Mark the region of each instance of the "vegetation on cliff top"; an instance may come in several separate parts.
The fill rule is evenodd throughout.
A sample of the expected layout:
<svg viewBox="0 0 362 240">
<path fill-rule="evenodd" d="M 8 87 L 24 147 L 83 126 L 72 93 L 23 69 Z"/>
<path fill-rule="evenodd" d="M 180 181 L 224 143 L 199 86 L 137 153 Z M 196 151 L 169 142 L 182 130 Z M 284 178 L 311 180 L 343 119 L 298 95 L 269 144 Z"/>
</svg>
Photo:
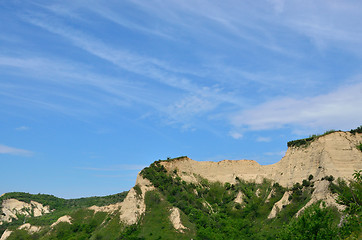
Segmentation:
<svg viewBox="0 0 362 240">
<path fill-rule="evenodd" d="M 304 187 L 300 184 L 296 185 L 292 191 L 291 204 L 285 206 L 276 219 L 270 220 L 267 218 L 275 202 L 279 201 L 286 190 L 278 184 L 272 184 L 270 181 L 266 180 L 261 184 L 246 182 L 237 178 L 235 184 L 222 184 L 217 182 L 213 183 L 199 177 L 199 184 L 187 183 L 181 180 L 176 171 L 169 174 L 160 162 L 155 162 L 149 167 L 144 169 L 141 173 L 142 176 L 149 179 L 158 190 L 161 197 L 160 198 L 179 208 L 196 228 L 196 235 L 193 239 L 273 239 L 284 224 L 288 222 L 295 214 L 300 209 L 309 201 L 312 190 L 312 187 Z M 243 196 L 243 202 L 239 203 L 234 201 L 240 192 Z M 273 188 L 273 193 L 268 201 L 266 200 Z M 158 233 L 158 237 L 162 237 L 162 233 Z"/>
<path fill-rule="evenodd" d="M 320 208 L 320 201 L 306 209 L 299 217 L 295 219 L 295 214 L 308 202 L 314 190 L 313 185 L 316 180 L 311 175 L 301 183 L 297 183 L 290 189 L 283 188 L 277 183 L 272 183 L 266 179 L 260 184 L 252 182 L 246 182 L 236 177 L 234 184 L 228 183 L 210 182 L 197 175 L 198 183 L 187 183 L 180 178 L 177 170 L 170 172 L 166 170 L 161 161 L 157 161 L 141 171 L 141 175 L 150 180 L 156 189 L 145 194 L 146 211 L 137 224 L 128 226 L 119 221 L 119 212 L 109 213 L 100 212 L 96 213 L 86 207 L 93 204 L 96 199 L 100 200 L 97 205 L 101 205 L 121 199 L 125 194 L 121 196 L 113 195 L 106 197 L 72 200 L 59 199 L 50 195 L 32 195 L 21 193 L 12 193 L 5 195 L 1 198 L 16 198 L 23 201 L 33 200 L 49 206 L 58 207 L 54 212 L 35 218 L 21 218 L 11 223 L 0 226 L 0 236 L 6 228 L 14 231 L 8 239 L 91 239 L 95 240 L 106 239 L 196 239 L 200 240 L 235 239 L 359 239 L 361 235 L 361 225 L 362 171 L 356 172 L 353 179 L 349 182 L 338 180 L 330 185 L 333 192 L 338 194 L 338 202 L 347 206 L 341 221 L 341 215 L 336 209 L 328 207 Z M 175 207 L 180 208 L 181 223 L 187 228 L 183 232 L 175 230 L 169 218 L 170 210 Z M 285 191 L 291 191 L 289 198 L 290 203 L 283 206 L 274 219 L 267 219 L 274 204 L 281 199 Z M 25 221 L 34 225 L 43 227 L 41 231 L 33 234 L 16 229 Z M 57 218 L 64 215 L 70 215 L 73 224 L 62 222 L 53 227 L 49 227 Z M 241 193 L 243 201 L 234 201 Z"/>
<path fill-rule="evenodd" d="M 307 138 L 301 139 L 290 141 L 287 144 L 288 147 L 303 147 L 307 146 L 312 142 L 319 138 L 320 137 L 336 132 L 336 130 L 329 130 L 322 134 L 318 135 L 314 134 L 311 136 Z"/>
<path fill-rule="evenodd" d="M 288 142 L 287 145 L 289 147 L 305 147 L 309 145 L 310 143 L 314 141 L 320 137 L 336 132 L 339 132 L 335 130 L 329 130 L 322 134 L 317 135 L 315 134 L 312 135 L 307 138 L 294 140 Z M 362 126 L 360 126 L 355 129 L 351 129 L 349 132 L 353 134 L 360 133 L 362 133 Z"/>
<path fill-rule="evenodd" d="M 362 133 L 362 125 L 360 126 L 355 129 L 351 129 L 350 132 L 351 133 L 353 134 L 358 133 Z"/>
</svg>

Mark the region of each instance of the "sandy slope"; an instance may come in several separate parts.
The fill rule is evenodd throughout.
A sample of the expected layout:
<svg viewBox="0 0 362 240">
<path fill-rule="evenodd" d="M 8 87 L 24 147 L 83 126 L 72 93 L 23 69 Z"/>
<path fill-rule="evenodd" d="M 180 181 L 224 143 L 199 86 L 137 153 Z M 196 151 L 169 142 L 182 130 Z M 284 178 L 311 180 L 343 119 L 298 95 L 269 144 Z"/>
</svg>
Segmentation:
<svg viewBox="0 0 362 240">
<path fill-rule="evenodd" d="M 285 156 L 277 163 L 270 165 L 261 165 L 252 160 L 225 160 L 218 162 L 198 162 L 186 157 L 168 162 L 161 162 L 169 171 L 177 170 L 182 179 L 188 182 L 197 182 L 197 175 L 212 181 L 235 183 L 235 178 L 238 177 L 247 181 L 261 182 L 265 178 L 273 180 L 286 187 L 290 187 L 297 182 L 302 182 L 303 179 L 307 179 L 310 174 L 314 175 L 314 179 L 319 179 L 328 175 L 332 175 L 337 179 L 338 177 L 345 178 L 351 178 L 355 170 L 362 169 L 362 152 L 357 149 L 356 145 L 362 141 L 362 134 L 353 135 L 348 132 L 335 132 L 319 138 L 306 147 L 293 148 L 288 148 Z"/>
</svg>

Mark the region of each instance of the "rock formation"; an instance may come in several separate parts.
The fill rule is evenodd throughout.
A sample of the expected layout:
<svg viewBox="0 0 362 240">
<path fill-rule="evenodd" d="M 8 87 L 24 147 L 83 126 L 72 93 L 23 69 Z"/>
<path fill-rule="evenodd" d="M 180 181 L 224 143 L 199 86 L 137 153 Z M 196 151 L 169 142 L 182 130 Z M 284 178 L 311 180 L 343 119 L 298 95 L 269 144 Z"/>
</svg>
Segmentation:
<svg viewBox="0 0 362 240">
<path fill-rule="evenodd" d="M 346 179 L 351 178 L 355 170 L 362 169 L 362 152 L 356 148 L 356 145 L 362 142 L 362 134 L 352 134 L 348 132 L 336 132 L 323 136 L 319 137 L 308 146 L 292 147 L 288 148 L 285 156 L 278 162 L 271 165 L 261 165 L 252 160 L 225 160 L 218 162 L 207 162 L 209 161 L 198 162 L 186 157 L 171 161 L 162 162 L 165 168 L 170 172 L 177 169 L 178 173 L 183 180 L 187 182 L 198 182 L 197 176 L 199 176 L 213 182 L 218 181 L 222 183 L 235 183 L 235 177 L 248 181 L 254 181 L 260 184 L 264 178 L 266 178 L 274 181 L 285 187 L 290 187 L 294 184 L 308 178 L 309 175 L 313 175 L 315 180 L 323 177 L 331 175 L 336 179 L 340 177 Z"/>
<path fill-rule="evenodd" d="M 29 203 L 23 202 L 16 199 L 7 199 L 2 202 L 2 213 L 0 216 L 0 225 L 4 222 L 10 222 L 14 219 L 17 219 L 17 215 L 33 216 L 35 217 L 40 216 L 46 213 L 50 213 L 50 211 L 49 206 L 44 206 L 38 202 L 32 201 Z"/>
</svg>

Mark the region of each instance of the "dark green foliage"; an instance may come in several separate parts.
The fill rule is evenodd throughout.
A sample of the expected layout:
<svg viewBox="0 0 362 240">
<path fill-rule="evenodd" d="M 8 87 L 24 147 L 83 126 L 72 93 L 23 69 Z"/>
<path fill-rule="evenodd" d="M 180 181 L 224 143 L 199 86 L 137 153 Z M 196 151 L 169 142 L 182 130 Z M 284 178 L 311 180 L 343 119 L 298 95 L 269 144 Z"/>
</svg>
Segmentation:
<svg viewBox="0 0 362 240">
<path fill-rule="evenodd" d="M 190 230 L 185 230 L 185 232 L 181 233 L 175 230 L 169 218 L 170 212 L 172 205 L 166 201 L 162 199 L 162 195 L 157 191 L 151 191 L 146 193 L 145 200 L 146 207 L 146 211 L 145 215 L 141 221 L 138 238 L 139 237 L 146 239 L 185 239 L 192 239 L 195 235 L 195 231 L 194 227 L 187 219 L 183 219 L 181 212 L 181 217 L 182 223 Z"/>
<path fill-rule="evenodd" d="M 358 170 L 360 171 L 356 171 L 353 175 L 354 179 L 349 182 L 349 186 L 344 180 L 339 179 L 337 180 L 337 184 L 331 184 L 330 187 L 332 192 L 336 192 L 339 194 L 338 201 L 340 203 L 346 206 L 347 206 L 346 211 L 351 214 L 354 214 L 361 211 L 362 199 L 362 170 Z"/>
<path fill-rule="evenodd" d="M 143 240 L 147 238 L 137 236 L 140 234 L 140 229 L 138 225 L 134 224 L 135 225 L 131 225 L 124 228 L 126 229 L 123 230 L 118 238 L 115 239 L 119 240 Z M 98 238 L 101 239 L 107 239 L 111 240 L 113 238 Z"/>
<path fill-rule="evenodd" d="M 59 223 L 52 229 L 49 227 L 44 227 L 44 230 L 38 233 L 30 234 L 26 231 L 22 230 L 17 230 L 12 233 L 8 239 L 10 240 L 15 239 L 46 239 L 53 240 L 72 239 L 76 240 L 81 239 L 90 239 L 94 236 L 98 236 L 94 239 L 116 239 L 116 236 L 118 236 L 122 230 L 121 226 L 119 224 L 119 220 L 116 222 L 118 223 L 117 228 L 118 230 L 117 235 L 110 238 L 103 238 L 103 235 L 99 234 L 95 234 L 103 223 L 106 224 L 107 222 L 105 219 L 107 214 L 101 212 L 94 214 L 92 210 L 80 209 L 70 214 L 72 219 L 72 224 L 64 222 Z M 104 228 L 108 227 L 103 225 L 102 227 Z"/>
<path fill-rule="evenodd" d="M 21 192 L 10 192 L 12 193 L 7 193 L 3 195 L 0 199 L 0 205 L 3 200 L 13 198 L 23 202 L 30 203 L 30 201 L 35 201 L 40 203 L 53 209 L 59 210 L 73 208 L 89 207 L 93 205 L 100 206 L 108 205 L 114 203 L 123 201 L 126 196 L 128 192 L 124 192 L 106 196 L 102 197 L 91 197 L 75 199 L 65 199 L 56 197 L 52 195 L 42 194 L 32 194 Z"/>
<path fill-rule="evenodd" d="M 22 230 L 14 230 L 23 223 L 24 217 L 20 216 L 18 221 L 0 226 L 0 234 L 7 228 L 14 231 L 9 239 L 38 239 L 42 240 L 69 239 L 111 240 L 118 239 L 196 239 L 200 240 L 217 239 L 339 239 L 358 239 L 361 235 L 361 178 L 362 171 L 356 172 L 353 181 L 347 182 L 338 180 L 333 183 L 333 176 L 327 176 L 323 179 L 330 181 L 330 189 L 339 195 L 338 202 L 347 207 L 340 227 L 336 226 L 339 222 L 339 214 L 331 208 L 319 208 L 319 203 L 307 208 L 298 219 L 294 215 L 308 202 L 314 189 L 311 175 L 301 183 L 295 183 L 291 189 L 285 189 L 278 184 L 265 180 L 260 184 L 245 181 L 237 177 L 235 183 L 226 183 L 212 182 L 195 175 L 199 183 L 187 183 L 180 178 L 177 171 L 167 171 L 159 160 L 141 171 L 142 176 L 150 180 L 157 189 L 146 193 L 145 199 L 146 211 L 137 225 L 125 226 L 119 221 L 120 217 L 119 211 L 111 214 L 100 212 L 96 213 L 86 208 L 91 201 L 84 199 L 75 201 L 75 204 L 63 203 L 70 200 L 60 199 L 50 195 L 44 195 L 35 200 L 42 203 L 47 202 L 61 208 L 49 214 L 35 218 L 29 218 L 25 220 L 33 225 L 43 225 L 43 229 L 40 233 L 30 234 Z M 169 219 L 170 211 L 174 207 L 180 208 L 181 223 L 188 228 L 183 234 L 174 229 Z M 292 191 L 289 198 L 290 203 L 284 206 L 274 219 L 267 218 L 274 204 L 281 199 L 285 191 Z M 52 229 L 48 226 L 59 217 L 70 214 L 73 224 L 60 223 Z M 15 196 L 24 200 L 29 198 L 29 194 L 19 193 L 12 193 L 4 197 Z M 243 203 L 236 203 L 235 199 L 240 192 L 243 196 Z M 134 189 L 141 197 L 141 188 L 136 185 Z"/>
<path fill-rule="evenodd" d="M 80 209 L 71 214 L 72 220 L 72 224 L 67 223 L 63 222 L 56 225 L 51 233 L 50 239 L 89 239 L 104 220 L 106 216 L 106 213 L 101 213 L 93 214 L 93 211 L 84 209 Z"/>
<path fill-rule="evenodd" d="M 55 197 L 55 196 L 43 194 L 33 194 L 19 192 L 15 192 L 11 193 L 7 193 L 0 198 L 0 205 L 3 200 L 13 198 L 29 203 L 32 200 L 41 203 L 45 206 L 50 206 L 51 209 L 55 209 L 52 212 L 38 217 L 31 217 L 25 219 L 25 216 L 21 215 L 18 216 L 18 220 L 14 220 L 13 222 L 0 225 L 0 235 L 8 228 L 14 226 L 18 226 L 23 224 L 24 220 L 32 225 L 41 226 L 45 226 L 49 225 L 53 223 L 60 217 L 71 213 L 76 210 L 94 205 L 100 206 L 107 205 L 123 201 L 127 193 L 128 192 L 124 192 L 120 193 L 103 197 L 95 197 L 75 199 L 64 199 Z"/>
<path fill-rule="evenodd" d="M 167 157 L 167 159 L 165 160 L 160 160 L 156 162 L 159 162 L 163 161 L 168 162 L 180 160 L 188 157 L 186 156 L 181 156 L 179 157 L 173 158 Z"/>
<path fill-rule="evenodd" d="M 313 136 L 312 137 L 301 139 L 289 141 L 287 144 L 288 147 L 294 147 L 307 146 L 313 141 L 317 138 Z"/>
<path fill-rule="evenodd" d="M 265 223 L 268 215 L 274 203 L 281 198 L 285 190 L 278 184 L 271 186 L 270 182 L 266 181 L 262 184 L 257 184 L 243 181 L 239 179 L 237 184 L 232 184 L 210 183 L 205 179 L 200 178 L 200 185 L 196 186 L 182 181 L 178 178 L 168 174 L 165 168 L 159 162 L 155 162 L 149 168 L 145 168 L 140 174 L 149 179 L 160 191 L 161 196 L 163 196 L 173 205 L 179 208 L 192 223 L 196 225 L 197 235 L 195 239 L 263 239 L 270 238 L 275 235 L 275 228 Z M 235 203 L 234 200 L 239 191 L 245 195 L 244 199 L 245 203 L 241 204 Z M 265 203 L 266 198 L 270 192 L 273 187 L 275 192 L 269 202 Z M 259 188 L 259 197 L 255 194 Z M 259 230 L 263 227 L 263 231 Z"/>
<path fill-rule="evenodd" d="M 323 134 L 319 135 L 315 135 L 315 134 L 307 138 L 301 139 L 290 141 L 287 144 L 288 147 L 305 147 L 309 145 L 309 144 L 317 139 L 322 136 L 323 136 L 336 132 L 336 130 L 330 130 L 328 131 L 327 131 Z"/>
<path fill-rule="evenodd" d="M 355 147 L 357 148 L 357 149 L 361 151 L 362 151 L 362 143 L 361 143 Z"/>
<path fill-rule="evenodd" d="M 334 193 L 338 193 L 338 197 L 337 202 L 341 204 L 346 206 L 345 213 L 345 217 L 342 228 L 340 230 L 342 236 L 351 236 L 351 239 L 356 239 L 361 236 L 362 232 L 362 174 L 362 170 L 358 170 L 353 175 L 353 180 L 349 181 L 348 185 L 346 181 L 339 179 L 337 180 L 337 184 L 331 183 L 330 186 L 330 190 Z"/>
<path fill-rule="evenodd" d="M 312 193 L 314 189 L 311 186 L 305 187 L 298 183 L 295 183 L 292 188 L 292 192 L 288 199 L 291 203 L 285 206 L 282 211 L 278 213 L 277 218 L 279 218 L 281 222 L 286 223 L 290 221 L 295 215 L 310 199 Z"/>
<path fill-rule="evenodd" d="M 358 133 L 362 133 L 362 125 L 360 126 L 355 129 L 351 129 L 350 132 L 351 133 L 353 134 Z"/>
<path fill-rule="evenodd" d="M 10 235 L 7 239 L 8 240 L 34 240 L 39 238 L 38 234 L 30 235 L 27 231 L 23 230 L 19 230 L 17 231 L 16 231 Z"/>
<path fill-rule="evenodd" d="M 331 182 L 334 181 L 334 178 L 331 174 L 330 176 L 326 176 L 321 179 L 322 180 L 326 180 Z"/>
<path fill-rule="evenodd" d="M 288 240 L 311 240 L 324 239 L 328 240 L 339 239 L 337 234 L 338 230 L 334 220 L 334 216 L 332 212 L 329 208 L 320 208 L 318 203 L 311 206 L 305 209 L 300 217 L 292 219 L 290 223 L 286 225 L 280 233 L 277 239 Z"/>
<path fill-rule="evenodd" d="M 310 185 L 310 181 L 304 179 L 302 182 L 302 186 L 307 187 L 311 186 Z"/>
<path fill-rule="evenodd" d="M 142 191 L 138 184 L 133 187 L 133 188 L 138 196 L 142 195 Z"/>
</svg>

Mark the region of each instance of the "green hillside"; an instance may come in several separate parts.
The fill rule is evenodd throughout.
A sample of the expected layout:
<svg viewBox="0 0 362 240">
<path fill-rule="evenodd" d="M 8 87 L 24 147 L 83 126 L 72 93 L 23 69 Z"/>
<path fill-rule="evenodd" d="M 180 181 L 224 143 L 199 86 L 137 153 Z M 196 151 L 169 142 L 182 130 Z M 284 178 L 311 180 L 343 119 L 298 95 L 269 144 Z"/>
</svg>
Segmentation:
<svg viewBox="0 0 362 240">
<path fill-rule="evenodd" d="M 308 178 L 288 189 L 266 179 L 260 184 L 252 182 L 246 182 L 236 177 L 236 184 L 214 182 L 210 182 L 198 176 L 198 183 L 187 183 L 180 178 L 177 171 L 167 172 L 159 160 L 141 171 L 141 176 L 150 180 L 155 189 L 145 194 L 146 213 L 139 219 L 137 224 L 127 226 L 120 219 L 120 212 L 96 212 L 87 208 L 93 205 L 104 206 L 124 201 L 127 192 L 103 197 L 95 197 L 76 199 L 64 199 L 55 197 L 51 195 L 20 193 L 7 193 L 0 198 L 1 203 L 6 199 L 17 199 L 24 202 L 36 201 L 51 208 L 53 212 L 37 217 L 28 217 L 17 215 L 18 219 L 0 226 L 0 235 L 6 230 L 13 231 L 7 240 L 33 239 L 140 239 L 247 239 L 361 239 L 362 171 L 356 172 L 352 181 L 348 183 L 342 180 L 333 181 L 333 177 L 327 177 L 321 181 L 329 182 L 331 193 L 338 194 L 338 202 L 346 206 L 346 211 L 338 212 L 336 208 L 326 207 L 320 208 L 321 202 L 309 206 L 297 219 L 295 214 L 309 201 L 314 190 L 314 180 L 312 174 Z M 273 218 L 269 219 L 268 216 L 276 202 L 280 200 L 286 191 L 290 191 L 289 204 L 283 205 L 281 211 Z M 174 228 L 170 219 L 170 210 L 176 207 L 180 210 L 180 219 L 185 229 L 181 231 Z M 29 223 L 33 226 L 42 226 L 40 231 L 32 233 L 26 230 L 17 229 L 24 223 Z M 68 215 L 72 219 L 71 223 L 64 222 L 51 226 L 60 216 Z M 134 189 L 141 196 L 141 188 L 136 185 Z M 242 195 L 242 201 L 236 201 L 238 195 Z"/>
</svg>

